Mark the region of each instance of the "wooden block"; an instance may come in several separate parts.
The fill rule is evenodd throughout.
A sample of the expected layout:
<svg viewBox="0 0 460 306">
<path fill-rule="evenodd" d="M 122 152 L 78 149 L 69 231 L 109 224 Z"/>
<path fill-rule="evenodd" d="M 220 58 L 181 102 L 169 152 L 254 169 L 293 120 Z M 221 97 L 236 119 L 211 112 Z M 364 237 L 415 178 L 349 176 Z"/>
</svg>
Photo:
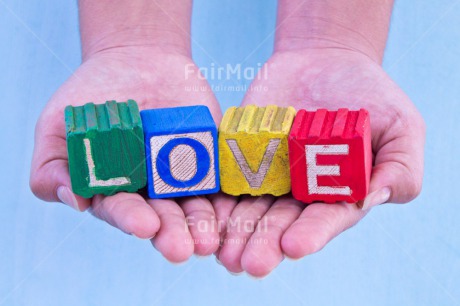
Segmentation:
<svg viewBox="0 0 460 306">
<path fill-rule="evenodd" d="M 216 193 L 219 189 L 219 176 L 217 142 L 217 128 L 207 107 L 203 106 L 182 107 L 145 110 L 140 113 L 143 122 L 147 163 L 148 194 L 150 198 L 162 198 L 186 196 Z"/>
<path fill-rule="evenodd" d="M 111 195 L 120 191 L 135 192 L 146 185 L 146 176 L 143 131 L 138 107 L 135 101 L 131 100 L 124 103 L 118 103 L 111 101 L 97 105 L 90 103 L 78 107 L 66 106 L 65 113 L 69 167 L 73 192 L 85 198 L 89 198 L 96 194 Z"/>
<path fill-rule="evenodd" d="M 291 107 L 285 108 L 275 106 L 259 107 L 251 105 L 244 107 L 231 107 L 225 114 L 219 129 L 219 153 L 221 180 L 221 188 L 223 192 L 233 195 L 249 194 L 254 195 L 271 194 L 277 196 L 289 193 L 291 186 L 289 169 L 288 148 L 287 138 L 295 115 L 295 109 Z"/>
<path fill-rule="evenodd" d="M 339 201 L 354 203 L 365 198 L 368 190 L 372 166 L 371 136 L 369 115 L 366 110 L 352 111 L 341 109 L 337 111 L 331 111 L 320 109 L 315 112 L 300 110 L 295 118 L 289 138 L 289 153 L 293 195 L 296 199 L 306 203 L 317 201 L 332 203 Z"/>
</svg>

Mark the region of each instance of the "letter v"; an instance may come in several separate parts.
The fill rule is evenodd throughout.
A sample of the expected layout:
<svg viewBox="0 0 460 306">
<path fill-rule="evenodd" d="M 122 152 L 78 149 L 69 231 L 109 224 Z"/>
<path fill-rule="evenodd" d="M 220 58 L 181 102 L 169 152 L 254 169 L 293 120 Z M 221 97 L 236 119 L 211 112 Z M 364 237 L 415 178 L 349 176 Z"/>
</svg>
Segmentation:
<svg viewBox="0 0 460 306">
<path fill-rule="evenodd" d="M 281 139 L 270 139 L 270 140 L 258 169 L 257 172 L 253 172 L 250 168 L 247 161 L 242 152 L 235 139 L 227 139 L 226 141 L 236 160 L 242 172 L 245 177 L 251 188 L 260 188 L 271 165 L 273 158 L 278 147 Z"/>
</svg>

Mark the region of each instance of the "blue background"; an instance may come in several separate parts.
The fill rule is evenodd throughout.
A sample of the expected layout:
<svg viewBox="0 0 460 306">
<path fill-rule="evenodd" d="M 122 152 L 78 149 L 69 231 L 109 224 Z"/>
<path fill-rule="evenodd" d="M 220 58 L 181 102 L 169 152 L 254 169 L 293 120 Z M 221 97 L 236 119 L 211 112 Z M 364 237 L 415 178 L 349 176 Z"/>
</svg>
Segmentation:
<svg viewBox="0 0 460 306">
<path fill-rule="evenodd" d="M 457 196 L 460 179 L 458 132 L 460 128 L 460 8 L 459 1 L 446 0 L 396 1 L 384 67 L 416 103 L 427 123 L 426 168 L 423 192 L 419 198 L 406 206 L 388 205 L 375 209 L 357 226 L 341 235 L 319 253 L 296 262 L 286 261 L 267 278 L 256 280 L 244 275 L 237 277 L 229 274 L 212 258 L 192 258 L 186 264 L 172 265 L 160 256 L 149 243 L 126 235 L 85 213 L 79 214 L 62 205 L 46 203 L 35 198 L 27 187 L 33 143 L 34 124 L 46 101 L 79 64 L 80 54 L 76 1 L 0 0 L 0 94 L 2 98 L 0 116 L 0 188 L 2 210 L 0 216 L 0 305 L 164 305 L 176 303 L 190 304 L 249 305 L 259 304 L 354 305 L 460 305 L 460 212 Z M 267 59 L 272 51 L 276 6 L 275 0 L 248 1 L 244 0 L 205 1 L 197 0 L 194 5 L 193 34 L 194 39 L 193 52 L 198 65 L 208 67 L 213 63 L 222 65 L 243 63 L 243 67 L 253 67 Z M 243 92 L 216 92 L 224 108 L 241 102 Z M 227 86 L 239 81 L 231 80 Z"/>
</svg>

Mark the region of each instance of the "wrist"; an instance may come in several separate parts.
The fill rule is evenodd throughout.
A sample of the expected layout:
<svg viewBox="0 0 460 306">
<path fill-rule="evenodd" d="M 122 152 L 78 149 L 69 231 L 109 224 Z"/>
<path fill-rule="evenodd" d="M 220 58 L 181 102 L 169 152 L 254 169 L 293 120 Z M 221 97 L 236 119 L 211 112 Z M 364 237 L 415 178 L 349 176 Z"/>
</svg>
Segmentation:
<svg viewBox="0 0 460 306">
<path fill-rule="evenodd" d="M 95 1 L 79 1 L 80 19 L 80 27 L 82 46 L 82 53 L 83 61 L 98 53 L 108 50 L 125 50 L 142 49 L 142 54 L 147 57 L 156 52 L 169 53 L 175 53 L 191 57 L 190 34 L 190 28 L 192 4 L 191 0 L 180 0 L 173 2 L 168 0 L 144 1 L 124 1 L 99 0 Z"/>
<path fill-rule="evenodd" d="M 177 54 L 192 58 L 191 57 L 190 39 L 181 33 L 169 31 L 169 32 L 153 29 L 148 26 L 127 27 L 124 29 L 116 32 L 108 33 L 103 32 L 87 37 L 82 36 L 82 60 L 85 61 L 97 54 L 115 51 L 121 53 L 130 53 L 134 56 L 144 58 L 148 58 L 158 53 Z"/>
<path fill-rule="evenodd" d="M 318 20 L 315 24 L 309 27 L 308 32 L 297 35 L 296 30 L 290 31 L 288 28 L 283 31 L 278 31 L 276 35 L 274 53 L 289 51 L 297 51 L 306 50 L 313 51 L 317 50 L 320 52 L 325 49 L 332 50 L 340 50 L 356 52 L 366 56 L 375 62 L 380 64 L 383 57 L 383 53 L 377 49 L 359 33 L 333 24 L 329 21 L 322 20 Z M 300 27 L 295 25 L 292 27 L 297 30 Z"/>
<path fill-rule="evenodd" d="M 299 2 L 294 0 L 279 0 L 276 35 L 275 40 L 275 52 L 291 51 L 309 49 L 334 49 L 355 51 L 364 55 L 381 65 L 386 42 L 392 6 L 392 0 L 381 1 L 361 0 L 309 1 Z"/>
</svg>

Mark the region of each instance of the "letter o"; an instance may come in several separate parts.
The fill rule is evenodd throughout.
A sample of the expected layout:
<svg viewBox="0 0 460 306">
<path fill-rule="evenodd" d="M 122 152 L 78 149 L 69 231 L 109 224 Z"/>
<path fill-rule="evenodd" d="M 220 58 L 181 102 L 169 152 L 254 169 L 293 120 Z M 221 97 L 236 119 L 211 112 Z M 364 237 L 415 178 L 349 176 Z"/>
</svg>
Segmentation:
<svg viewBox="0 0 460 306">
<path fill-rule="evenodd" d="M 206 176 L 210 167 L 210 156 L 205 146 L 200 142 L 194 139 L 188 138 L 176 138 L 169 141 L 159 150 L 156 162 L 156 166 L 158 174 L 165 183 L 171 186 L 178 188 L 192 187 L 202 181 Z M 170 165 L 170 153 L 177 145 L 186 145 L 190 147 L 195 151 L 196 157 L 196 165 L 197 169 L 195 174 L 191 179 L 184 181 L 178 180 L 172 176 Z"/>
</svg>

